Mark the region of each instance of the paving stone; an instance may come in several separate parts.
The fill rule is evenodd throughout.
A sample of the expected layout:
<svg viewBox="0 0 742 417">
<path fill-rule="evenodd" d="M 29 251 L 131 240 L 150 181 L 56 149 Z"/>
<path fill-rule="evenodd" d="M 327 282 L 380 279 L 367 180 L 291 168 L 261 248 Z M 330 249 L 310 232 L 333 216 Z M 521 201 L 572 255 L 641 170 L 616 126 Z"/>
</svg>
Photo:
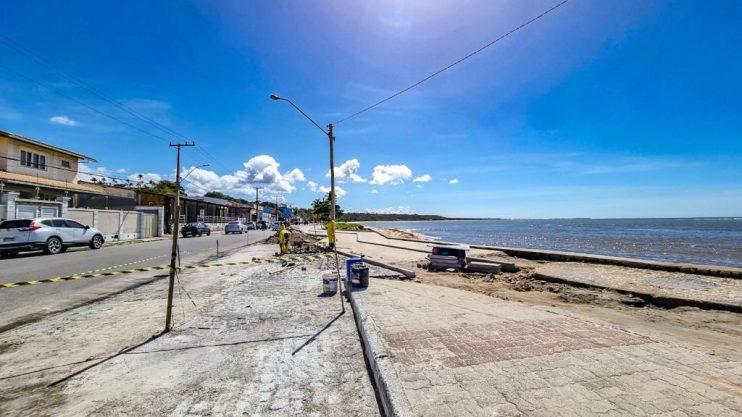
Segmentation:
<svg viewBox="0 0 742 417">
<path fill-rule="evenodd" d="M 407 397 L 413 415 L 442 416 L 446 415 L 573 416 L 739 415 L 740 402 L 734 399 L 735 389 L 739 390 L 742 364 L 722 357 L 709 355 L 690 346 L 666 343 L 649 335 L 582 316 L 564 313 L 552 308 L 548 311 L 525 305 L 449 288 L 404 282 L 373 280 L 371 290 L 354 294 L 357 304 L 374 323 Z"/>
</svg>

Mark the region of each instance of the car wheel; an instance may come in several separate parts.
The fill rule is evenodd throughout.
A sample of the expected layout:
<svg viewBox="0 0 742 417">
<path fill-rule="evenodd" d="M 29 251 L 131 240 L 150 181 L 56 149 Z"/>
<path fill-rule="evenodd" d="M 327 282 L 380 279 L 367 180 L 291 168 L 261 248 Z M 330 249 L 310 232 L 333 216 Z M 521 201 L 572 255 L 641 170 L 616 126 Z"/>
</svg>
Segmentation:
<svg viewBox="0 0 742 417">
<path fill-rule="evenodd" d="M 99 235 L 95 235 L 91 241 L 89 245 L 91 249 L 99 249 L 101 248 L 103 244 L 103 240 L 101 236 Z"/>
<path fill-rule="evenodd" d="M 198 232 L 198 236 L 200 237 L 204 234 L 202 232 Z"/>
<path fill-rule="evenodd" d="M 211 232 L 210 230 L 208 231 L 207 232 L 207 236 L 210 236 Z"/>
<path fill-rule="evenodd" d="M 57 237 L 50 237 L 46 242 L 44 249 L 45 254 L 57 254 L 63 251 L 63 245 L 61 240 Z"/>
</svg>

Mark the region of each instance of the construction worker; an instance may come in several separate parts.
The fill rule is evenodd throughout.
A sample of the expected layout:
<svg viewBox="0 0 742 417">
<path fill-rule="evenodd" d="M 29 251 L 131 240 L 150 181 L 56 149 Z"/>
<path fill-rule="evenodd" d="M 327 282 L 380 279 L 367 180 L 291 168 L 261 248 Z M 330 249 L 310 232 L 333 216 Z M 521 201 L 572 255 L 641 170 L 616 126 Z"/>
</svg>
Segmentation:
<svg viewBox="0 0 742 417">
<path fill-rule="evenodd" d="M 284 241 L 283 243 L 284 236 L 283 231 L 284 233 L 285 227 L 282 222 L 279 227 L 278 235 L 279 245 L 279 253 L 283 253 Z"/>
<path fill-rule="evenodd" d="M 335 249 L 335 241 L 336 243 L 335 234 L 336 226 L 334 220 L 329 220 L 326 227 L 328 237 L 329 247 L 330 251 Z"/>
<path fill-rule="evenodd" d="M 281 243 L 281 253 L 284 254 L 288 254 L 290 251 L 291 233 L 290 229 L 282 226 L 282 230 L 279 233 L 281 234 L 282 238 L 280 236 L 279 240 L 283 243 Z"/>
</svg>

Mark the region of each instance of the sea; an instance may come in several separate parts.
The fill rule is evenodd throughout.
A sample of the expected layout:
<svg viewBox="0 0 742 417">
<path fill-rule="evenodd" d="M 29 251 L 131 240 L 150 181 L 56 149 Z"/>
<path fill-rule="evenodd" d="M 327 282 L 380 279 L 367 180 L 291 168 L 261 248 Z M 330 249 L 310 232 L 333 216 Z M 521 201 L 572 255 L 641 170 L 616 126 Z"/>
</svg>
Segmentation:
<svg viewBox="0 0 742 417">
<path fill-rule="evenodd" d="M 614 219 L 549 219 L 424 221 L 360 222 L 371 227 L 396 228 L 421 234 L 430 239 L 471 244 L 554 250 L 662 261 L 742 267 L 742 217 L 728 218 Z"/>
</svg>

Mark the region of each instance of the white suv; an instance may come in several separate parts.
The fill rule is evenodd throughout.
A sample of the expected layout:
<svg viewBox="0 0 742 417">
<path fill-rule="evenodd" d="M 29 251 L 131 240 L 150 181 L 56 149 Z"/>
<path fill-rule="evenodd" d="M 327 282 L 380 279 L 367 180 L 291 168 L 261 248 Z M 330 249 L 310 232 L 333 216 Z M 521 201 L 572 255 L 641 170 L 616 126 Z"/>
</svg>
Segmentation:
<svg viewBox="0 0 742 417">
<path fill-rule="evenodd" d="M 88 246 L 92 249 L 99 249 L 104 243 L 104 238 L 101 232 L 96 229 L 81 224 L 75 220 L 60 218 L 32 218 L 34 219 L 7 220 L 0 223 L 0 256 L 12 257 L 24 250 L 42 250 L 48 254 L 55 254 L 63 252 L 70 246 Z"/>
</svg>

